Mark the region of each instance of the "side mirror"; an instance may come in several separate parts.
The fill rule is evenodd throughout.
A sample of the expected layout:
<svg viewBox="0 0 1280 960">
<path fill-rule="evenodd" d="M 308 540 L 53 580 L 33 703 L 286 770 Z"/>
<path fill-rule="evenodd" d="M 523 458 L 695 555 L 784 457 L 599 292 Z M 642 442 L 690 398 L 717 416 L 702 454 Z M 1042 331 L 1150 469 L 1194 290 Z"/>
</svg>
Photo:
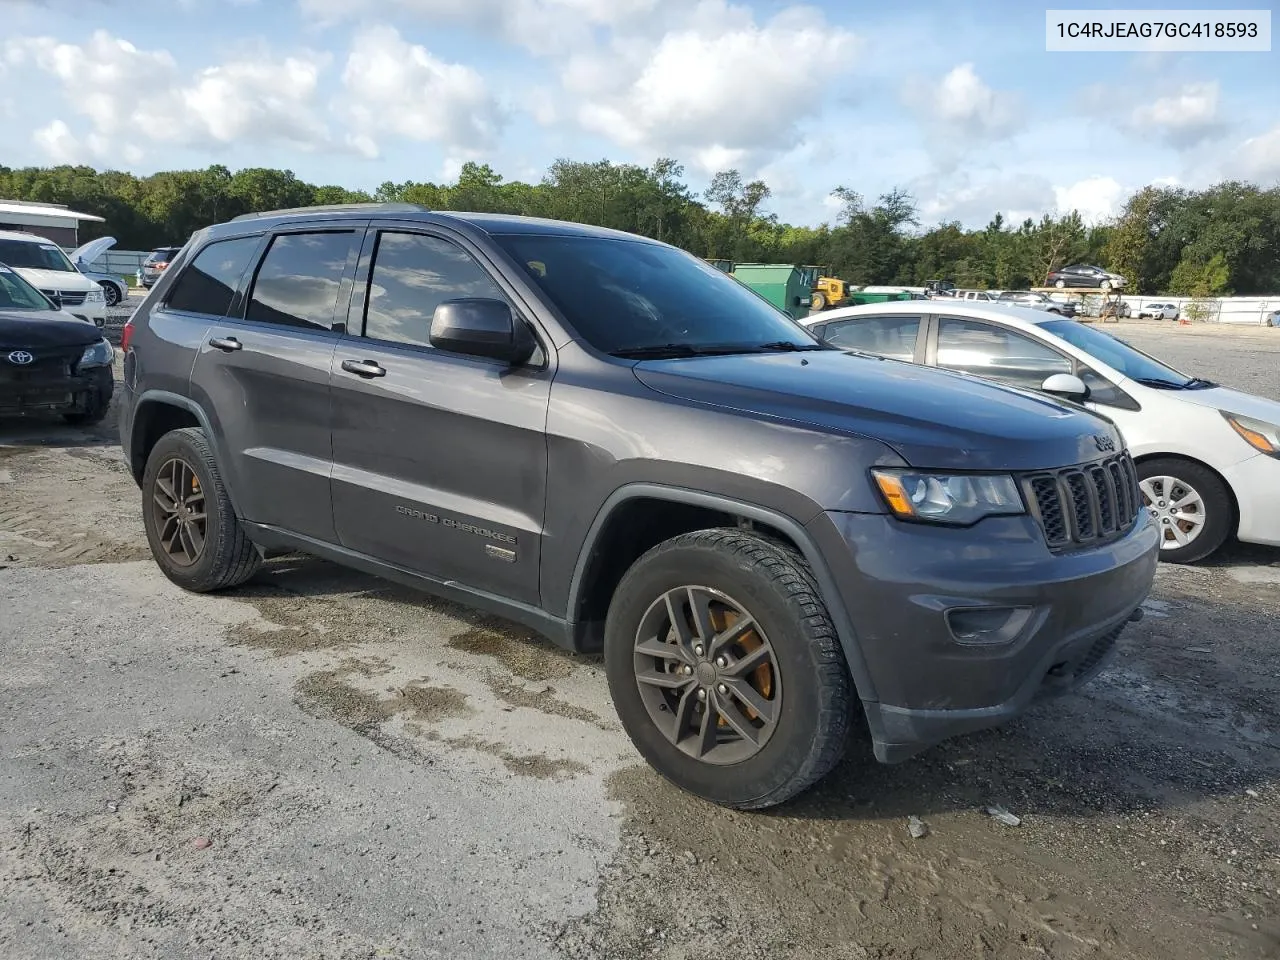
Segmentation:
<svg viewBox="0 0 1280 960">
<path fill-rule="evenodd" d="M 501 300 L 485 298 L 461 298 L 440 303 L 434 311 L 430 331 L 430 344 L 437 349 L 504 362 L 512 366 L 526 363 L 534 353 L 536 343 L 531 332 L 525 324 L 516 320 L 509 305 Z"/>
<path fill-rule="evenodd" d="M 1049 376 L 1043 383 L 1041 387 L 1043 392 L 1062 396 L 1074 400 L 1086 400 L 1090 392 L 1086 384 L 1078 377 L 1072 374 L 1064 374 L 1060 373 Z"/>
</svg>

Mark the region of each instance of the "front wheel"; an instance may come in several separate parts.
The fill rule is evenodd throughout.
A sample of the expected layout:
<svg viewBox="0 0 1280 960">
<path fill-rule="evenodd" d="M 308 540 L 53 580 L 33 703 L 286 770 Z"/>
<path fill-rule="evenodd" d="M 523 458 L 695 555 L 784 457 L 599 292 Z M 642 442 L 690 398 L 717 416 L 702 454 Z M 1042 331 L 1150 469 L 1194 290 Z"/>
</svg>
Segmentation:
<svg viewBox="0 0 1280 960">
<path fill-rule="evenodd" d="M 109 307 L 114 307 L 121 301 L 122 297 L 119 288 L 114 284 L 107 282 L 100 283 L 104 292 L 105 303 Z"/>
<path fill-rule="evenodd" d="M 249 579 L 261 565 L 261 556 L 254 544 L 248 540 L 228 498 L 211 447 L 202 431 L 191 427 L 171 431 L 159 439 L 147 460 L 142 483 L 144 525 L 154 559 L 168 579 L 193 592 L 207 592 L 235 587 Z"/>
<path fill-rule="evenodd" d="M 1145 508 L 1160 531 L 1160 559 L 1171 563 L 1188 564 L 1204 559 L 1219 549 L 1232 532 L 1234 513 L 1231 495 L 1223 481 L 1204 465 L 1191 461 L 1165 457 L 1143 461 L 1136 466 Z"/>
<path fill-rule="evenodd" d="M 816 312 L 824 310 L 827 304 L 824 294 L 820 293 L 813 293 L 811 299 L 811 309 Z"/>
<path fill-rule="evenodd" d="M 851 717 L 852 686 L 837 635 L 808 566 L 797 553 L 770 540 L 736 530 L 714 529 L 681 535 L 650 550 L 629 569 L 616 590 L 605 623 L 605 662 L 611 695 L 624 728 L 641 754 L 660 774 L 684 790 L 712 802 L 741 809 L 760 809 L 784 802 L 816 782 L 835 766 L 843 751 Z"/>
</svg>

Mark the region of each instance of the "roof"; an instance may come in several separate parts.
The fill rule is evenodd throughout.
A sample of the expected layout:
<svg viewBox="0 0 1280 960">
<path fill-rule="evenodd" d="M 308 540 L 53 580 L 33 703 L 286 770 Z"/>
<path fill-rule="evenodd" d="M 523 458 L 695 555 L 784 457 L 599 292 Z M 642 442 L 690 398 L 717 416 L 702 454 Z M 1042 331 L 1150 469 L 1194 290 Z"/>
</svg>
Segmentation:
<svg viewBox="0 0 1280 960">
<path fill-rule="evenodd" d="M 959 301 L 947 298 L 943 300 L 895 301 L 838 308 L 807 317 L 804 322 L 807 327 L 821 322 L 864 316 L 904 314 L 908 315 L 939 314 L 951 317 L 994 320 L 1014 328 L 1033 329 L 1044 323 L 1066 319 L 1061 315 L 1023 307 L 987 301 Z"/>
<path fill-rule="evenodd" d="M 33 242 L 58 245 L 54 241 L 34 233 L 28 232 L 6 231 L 0 231 L 0 240 L 14 240 L 24 242 Z"/>
<path fill-rule="evenodd" d="M 104 217 L 73 211 L 62 205 L 18 201 L 0 200 L 0 216 L 11 215 L 29 217 L 39 217 L 53 219 L 71 219 L 81 221 L 105 222 Z"/>
<path fill-rule="evenodd" d="M 404 203 L 356 203 L 292 208 L 245 214 L 234 218 L 230 223 L 243 223 L 248 221 L 361 219 L 370 217 L 421 221 L 425 223 L 446 223 L 450 221 L 461 221 L 489 234 L 515 234 L 610 238 L 657 243 L 648 238 L 625 232 L 602 227 L 543 218 L 493 213 L 431 210 L 418 204 Z"/>
</svg>

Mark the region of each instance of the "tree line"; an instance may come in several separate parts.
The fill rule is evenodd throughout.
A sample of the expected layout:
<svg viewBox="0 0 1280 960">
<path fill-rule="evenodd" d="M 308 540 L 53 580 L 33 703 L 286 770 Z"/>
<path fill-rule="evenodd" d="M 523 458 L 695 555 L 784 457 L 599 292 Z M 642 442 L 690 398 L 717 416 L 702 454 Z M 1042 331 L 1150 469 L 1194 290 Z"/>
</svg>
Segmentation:
<svg viewBox="0 0 1280 960">
<path fill-rule="evenodd" d="M 123 250 L 183 243 L 196 229 L 252 211 L 319 204 L 378 201 L 415 202 L 432 209 L 519 214 L 590 223 L 654 237 L 710 259 L 822 265 L 850 283 L 919 285 L 930 279 L 950 279 L 961 287 L 1015 289 L 1042 285 L 1049 270 L 1074 262 L 1094 263 L 1125 275 L 1136 292 L 1197 296 L 1280 292 L 1280 190 L 1230 180 L 1200 191 L 1150 186 L 1133 195 L 1114 222 L 1090 226 L 1075 212 L 1010 223 L 997 213 L 983 229 L 967 229 L 953 221 L 923 227 L 915 198 L 900 188 L 871 199 L 844 185 L 832 191 L 840 206 L 830 222 L 818 227 L 791 226 L 769 211 L 770 187 L 733 169 L 715 174 L 706 190 L 697 194 L 684 182 L 684 167 L 665 157 L 648 166 L 557 159 L 538 183 L 507 181 L 487 164 L 466 163 L 454 183 L 385 182 L 373 193 L 305 182 L 288 170 L 211 166 L 203 170 L 167 171 L 144 177 L 81 166 L 11 169 L 0 164 L 0 198 L 59 203 L 106 218 L 104 224 L 86 223 L 81 241 L 109 233 Z"/>
</svg>

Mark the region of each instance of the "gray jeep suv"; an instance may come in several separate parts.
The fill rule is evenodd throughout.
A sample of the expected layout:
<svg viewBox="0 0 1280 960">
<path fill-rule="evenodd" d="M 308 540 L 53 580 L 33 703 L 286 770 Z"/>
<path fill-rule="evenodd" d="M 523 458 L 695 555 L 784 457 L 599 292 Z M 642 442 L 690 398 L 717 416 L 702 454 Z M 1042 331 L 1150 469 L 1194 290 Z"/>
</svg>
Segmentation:
<svg viewBox="0 0 1280 960">
<path fill-rule="evenodd" d="M 230 588 L 252 577 L 264 556 L 301 550 L 500 614 L 577 651 L 602 651 L 615 708 L 641 755 L 678 786 L 720 804 L 757 809 L 784 801 L 825 775 L 839 759 L 851 723 L 866 726 L 879 761 L 898 762 L 942 739 L 1007 721 L 1041 695 L 1072 689 L 1095 674 L 1150 590 L 1158 539 L 1141 506 L 1132 462 L 1114 425 L 1079 407 L 966 376 L 853 354 L 825 345 L 742 285 L 680 249 L 632 235 L 567 223 L 482 214 L 434 213 L 409 204 L 266 212 L 205 229 L 192 237 L 126 327 L 121 441 L 141 494 L 149 546 L 165 575 L 194 592 Z"/>
</svg>

